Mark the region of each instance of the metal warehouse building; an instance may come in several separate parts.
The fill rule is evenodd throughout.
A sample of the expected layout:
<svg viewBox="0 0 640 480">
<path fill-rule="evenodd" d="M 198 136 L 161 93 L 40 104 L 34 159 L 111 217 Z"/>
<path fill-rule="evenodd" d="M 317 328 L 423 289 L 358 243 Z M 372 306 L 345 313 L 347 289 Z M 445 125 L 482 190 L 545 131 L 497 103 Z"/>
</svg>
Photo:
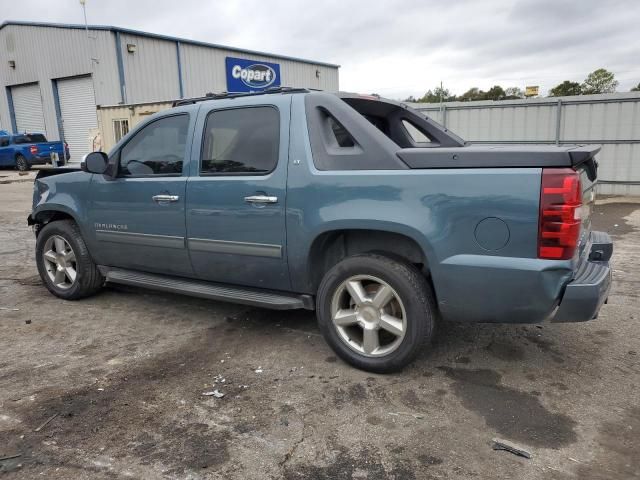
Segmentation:
<svg viewBox="0 0 640 480">
<path fill-rule="evenodd" d="M 91 148 L 91 138 L 98 130 L 96 108 L 101 105 L 134 104 L 166 101 L 180 98 L 202 96 L 209 92 L 236 91 L 254 91 L 277 86 L 294 86 L 338 91 L 338 65 L 252 51 L 109 26 L 89 26 L 8 21 L 0 25 L 0 79 L 3 88 L 0 94 L 0 130 L 44 132 L 50 140 L 64 139 L 69 145 L 73 161 L 79 161 Z"/>
</svg>

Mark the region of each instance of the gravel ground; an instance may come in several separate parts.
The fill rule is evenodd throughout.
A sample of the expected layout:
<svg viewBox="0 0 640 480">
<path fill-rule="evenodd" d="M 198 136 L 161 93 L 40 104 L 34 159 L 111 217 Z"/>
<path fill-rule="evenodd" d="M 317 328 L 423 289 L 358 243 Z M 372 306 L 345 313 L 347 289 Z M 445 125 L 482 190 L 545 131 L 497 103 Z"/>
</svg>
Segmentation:
<svg viewBox="0 0 640 480">
<path fill-rule="evenodd" d="M 282 313 L 121 287 L 109 287 L 97 296 L 78 302 L 65 302 L 50 295 L 42 285 L 33 262 L 34 238 L 26 223 L 32 188 L 29 182 L 0 183 L 0 475 L 9 478 L 154 478 L 393 479 L 471 478 L 620 479 L 640 478 L 640 308 L 638 301 L 640 258 L 640 199 L 608 199 L 595 210 L 595 227 L 611 232 L 615 241 L 613 291 L 598 320 L 585 323 L 536 326 L 442 324 L 432 347 L 400 374 L 376 375 L 356 370 L 338 360 L 320 337 L 312 312 L 298 311 Z M 517 443 L 532 454 L 531 460 L 491 448 L 491 439 L 496 437 Z M 201 394 L 216 388 L 226 395 L 221 399 Z"/>
</svg>

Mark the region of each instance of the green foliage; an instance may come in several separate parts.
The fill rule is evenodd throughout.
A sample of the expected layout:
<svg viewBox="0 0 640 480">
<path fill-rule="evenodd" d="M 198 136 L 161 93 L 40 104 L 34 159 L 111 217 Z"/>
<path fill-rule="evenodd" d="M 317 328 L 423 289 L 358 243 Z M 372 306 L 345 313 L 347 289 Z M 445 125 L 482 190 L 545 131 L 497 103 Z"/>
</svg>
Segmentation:
<svg viewBox="0 0 640 480">
<path fill-rule="evenodd" d="M 455 101 L 456 97 L 450 93 L 449 89 L 437 87 L 432 90 L 428 90 L 423 97 L 417 98 L 410 96 L 402 101 L 409 102 L 432 103 L 446 102 L 449 101 Z"/>
<path fill-rule="evenodd" d="M 457 97 L 446 88 L 438 87 L 429 90 L 420 98 L 410 96 L 403 101 L 410 102 L 433 103 L 457 101 L 465 102 L 470 101 L 492 100 L 494 101 L 520 99 L 525 98 L 523 90 L 518 87 L 509 87 L 505 89 L 499 85 L 495 85 L 486 92 L 476 87 L 471 88 L 461 95 Z M 613 73 L 603 68 L 600 68 L 589 74 L 583 83 L 566 80 L 549 90 L 549 96 L 556 97 L 615 92 L 618 84 Z M 636 87 L 632 87 L 631 91 L 640 91 L 640 82 Z"/>
<path fill-rule="evenodd" d="M 523 90 L 517 87 L 508 87 L 505 91 L 506 96 L 505 97 L 506 100 L 520 99 L 524 98 L 524 94 Z"/>
<path fill-rule="evenodd" d="M 639 82 L 637 86 L 631 88 L 631 89 L 629 90 L 633 92 L 636 91 L 640 92 L 640 84 Z"/>
<path fill-rule="evenodd" d="M 549 96 L 555 97 L 566 96 L 571 96 L 578 95 L 582 94 L 582 90 L 581 86 L 578 82 L 574 82 L 567 80 L 553 88 L 549 92 Z"/>
<path fill-rule="evenodd" d="M 476 87 L 472 87 L 465 93 L 458 97 L 458 101 L 472 101 L 485 100 L 486 92 L 481 90 Z"/>
<path fill-rule="evenodd" d="M 612 93 L 616 91 L 618 84 L 613 73 L 603 68 L 599 68 L 587 76 L 581 87 L 583 94 L 591 94 Z"/>
<path fill-rule="evenodd" d="M 496 101 L 505 99 L 506 95 L 505 91 L 501 86 L 497 85 L 495 85 L 484 94 L 484 99 L 487 100 L 492 100 Z"/>
</svg>

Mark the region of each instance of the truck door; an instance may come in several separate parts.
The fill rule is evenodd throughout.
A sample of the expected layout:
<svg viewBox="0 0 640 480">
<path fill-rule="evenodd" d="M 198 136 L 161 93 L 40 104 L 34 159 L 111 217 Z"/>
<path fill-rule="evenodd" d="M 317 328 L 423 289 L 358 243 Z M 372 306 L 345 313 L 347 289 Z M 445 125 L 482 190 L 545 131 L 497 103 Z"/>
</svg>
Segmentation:
<svg viewBox="0 0 640 480">
<path fill-rule="evenodd" d="M 192 272 L 185 241 L 185 195 L 187 171 L 184 160 L 188 157 L 196 113 L 181 112 L 157 118 L 139 129 L 119 150 L 111 154 L 118 159 L 118 176 L 112 179 L 101 175 L 94 175 L 88 194 L 91 200 L 89 208 L 89 218 L 97 247 L 93 251 L 96 263 L 105 265 L 158 273 L 191 276 Z"/>
<path fill-rule="evenodd" d="M 244 99 L 242 106 L 237 105 L 237 100 L 218 101 L 214 107 L 200 109 L 196 131 L 203 132 L 201 143 L 196 138 L 191 164 L 191 173 L 187 185 L 186 222 L 188 247 L 194 271 L 199 278 L 213 281 L 274 289 L 288 289 L 290 285 L 286 257 L 285 203 L 289 137 L 290 97 L 273 96 Z"/>
</svg>

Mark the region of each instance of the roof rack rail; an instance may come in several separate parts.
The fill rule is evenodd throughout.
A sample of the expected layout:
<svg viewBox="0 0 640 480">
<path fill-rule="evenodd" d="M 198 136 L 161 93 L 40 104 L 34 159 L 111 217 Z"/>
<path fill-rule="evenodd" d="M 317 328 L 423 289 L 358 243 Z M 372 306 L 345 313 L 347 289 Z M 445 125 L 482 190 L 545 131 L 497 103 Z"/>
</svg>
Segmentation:
<svg viewBox="0 0 640 480">
<path fill-rule="evenodd" d="M 172 107 L 187 105 L 209 100 L 224 99 L 271 94 L 286 93 L 307 93 L 311 91 L 311 89 L 295 87 L 272 87 L 259 92 L 237 93 L 221 92 L 223 93 L 207 93 L 205 96 L 178 100 L 174 100 Z"/>
</svg>

